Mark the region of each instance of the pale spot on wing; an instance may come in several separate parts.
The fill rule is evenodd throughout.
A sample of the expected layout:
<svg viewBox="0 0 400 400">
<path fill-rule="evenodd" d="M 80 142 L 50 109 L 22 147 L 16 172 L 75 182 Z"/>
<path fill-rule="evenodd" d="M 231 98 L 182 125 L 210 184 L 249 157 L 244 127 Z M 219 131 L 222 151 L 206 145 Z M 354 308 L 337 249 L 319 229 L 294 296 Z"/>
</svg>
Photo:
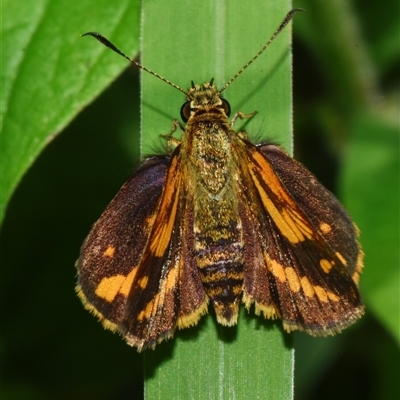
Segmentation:
<svg viewBox="0 0 400 400">
<path fill-rule="evenodd" d="M 148 276 L 144 276 L 138 281 L 138 285 L 143 289 L 145 289 L 147 286 L 149 278 Z"/>
<path fill-rule="evenodd" d="M 338 302 L 340 299 L 340 297 L 339 297 L 333 293 L 329 291 L 327 293 L 329 299 L 333 301 Z"/>
<path fill-rule="evenodd" d="M 344 266 L 347 266 L 347 262 L 346 260 L 340 252 L 336 252 L 335 254 Z"/>
<path fill-rule="evenodd" d="M 284 268 L 281 264 L 276 261 L 271 259 L 267 256 L 267 264 L 269 268 L 273 275 L 277 278 L 282 282 L 285 282 L 286 280 L 285 271 L 284 273 Z"/>
<path fill-rule="evenodd" d="M 130 291 L 136 272 L 137 267 L 134 267 L 130 273 L 126 276 L 122 275 L 117 275 L 105 278 L 103 278 L 96 288 L 95 293 L 97 296 L 111 303 L 116 298 L 117 294 L 121 294 L 126 297 L 127 297 Z"/>
<path fill-rule="evenodd" d="M 295 293 L 299 292 L 301 286 L 300 283 L 298 276 L 294 268 L 290 267 L 286 267 L 285 270 L 286 277 L 289 284 L 290 290 Z"/>
<path fill-rule="evenodd" d="M 168 274 L 166 282 L 166 289 L 169 290 L 173 289 L 176 287 L 177 283 L 177 267 L 173 267 L 175 268 L 171 268 Z"/>
<path fill-rule="evenodd" d="M 145 319 L 150 319 L 150 318 L 152 315 L 153 308 L 156 301 L 158 302 L 158 295 L 156 295 L 146 306 L 144 310 L 141 311 L 137 317 L 137 321 L 141 321 Z"/>
<path fill-rule="evenodd" d="M 320 301 L 325 303 L 328 302 L 328 296 L 325 290 L 325 289 L 320 286 L 313 286 L 315 292 L 317 296 Z"/>
<path fill-rule="evenodd" d="M 331 232 L 331 226 L 328 224 L 324 222 L 323 222 L 319 225 L 319 229 L 320 229 L 322 233 L 327 234 Z"/>
<path fill-rule="evenodd" d="M 305 295 L 308 297 L 314 297 L 315 293 L 315 292 L 308 278 L 304 276 L 304 277 L 301 278 L 301 286 Z"/>
<path fill-rule="evenodd" d="M 320 261 L 320 265 L 323 271 L 328 274 L 333 266 L 334 266 L 334 261 L 329 261 L 325 259 L 321 259 Z"/>
<path fill-rule="evenodd" d="M 106 250 L 104 252 L 102 256 L 104 257 L 108 257 L 112 258 L 114 255 L 115 251 L 115 247 L 113 246 L 108 246 Z"/>
</svg>

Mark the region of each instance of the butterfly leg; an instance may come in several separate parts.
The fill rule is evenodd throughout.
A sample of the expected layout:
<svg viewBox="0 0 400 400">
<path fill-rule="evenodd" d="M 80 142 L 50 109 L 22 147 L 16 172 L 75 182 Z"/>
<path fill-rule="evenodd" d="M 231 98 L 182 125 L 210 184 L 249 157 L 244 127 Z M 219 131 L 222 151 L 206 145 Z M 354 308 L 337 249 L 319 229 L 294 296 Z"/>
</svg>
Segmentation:
<svg viewBox="0 0 400 400">
<path fill-rule="evenodd" d="M 183 134 L 185 131 L 185 129 L 177 119 L 175 119 L 172 123 L 171 130 L 169 133 L 165 134 L 161 134 L 160 137 L 161 137 L 167 141 L 167 150 L 170 155 L 181 142 L 180 140 L 176 139 L 173 135 L 176 131 L 178 127 L 181 131 Z"/>
<path fill-rule="evenodd" d="M 236 122 L 238 118 L 243 119 L 248 119 L 254 117 L 257 113 L 257 111 L 251 112 L 253 113 L 245 114 L 239 110 L 238 112 L 236 112 L 231 121 L 231 127 L 233 127 Z"/>
</svg>

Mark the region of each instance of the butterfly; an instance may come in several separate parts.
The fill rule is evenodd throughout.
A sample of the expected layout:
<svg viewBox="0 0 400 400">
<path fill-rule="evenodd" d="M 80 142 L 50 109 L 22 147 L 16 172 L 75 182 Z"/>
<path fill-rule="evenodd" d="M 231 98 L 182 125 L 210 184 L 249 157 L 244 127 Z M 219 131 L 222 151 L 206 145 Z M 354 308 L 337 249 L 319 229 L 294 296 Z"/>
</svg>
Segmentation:
<svg viewBox="0 0 400 400">
<path fill-rule="evenodd" d="M 254 114 L 235 113 L 230 121 L 230 105 L 221 93 L 265 50 L 298 10 L 294 8 L 286 17 L 276 32 L 257 55 L 219 90 L 212 81 L 193 85 L 187 91 L 161 77 L 166 82 L 185 93 L 187 99 L 180 110 L 185 126 L 176 120 L 167 139 L 168 155 L 146 158 L 123 186 L 95 224 L 84 243 L 77 263 L 78 277 L 77 292 L 85 307 L 98 317 L 106 329 L 119 332 L 129 344 L 141 351 L 173 336 L 175 330 L 196 325 L 211 305 L 220 324 L 229 326 L 236 325 L 241 302 L 248 309 L 254 306 L 255 313 L 271 319 L 280 318 L 286 331 L 301 330 L 315 336 L 323 336 L 338 333 L 361 317 L 364 311 L 358 287 L 359 278 L 363 265 L 363 253 L 358 242 L 358 229 L 336 198 L 304 167 L 278 146 L 270 143 L 252 144 L 245 131 L 236 132 L 233 127 L 238 118 L 252 118 Z M 105 45 L 137 64 L 98 33 L 89 32 Z M 173 136 L 176 130 L 183 132 L 181 141 Z M 159 77 L 153 72 L 138 64 L 142 68 Z"/>
</svg>

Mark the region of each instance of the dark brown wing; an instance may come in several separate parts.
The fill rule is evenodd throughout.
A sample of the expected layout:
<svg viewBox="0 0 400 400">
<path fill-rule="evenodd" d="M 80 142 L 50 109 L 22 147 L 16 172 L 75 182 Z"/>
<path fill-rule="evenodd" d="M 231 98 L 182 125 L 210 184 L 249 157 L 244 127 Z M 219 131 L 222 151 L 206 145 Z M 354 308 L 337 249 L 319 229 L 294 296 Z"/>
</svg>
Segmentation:
<svg viewBox="0 0 400 400">
<path fill-rule="evenodd" d="M 153 225 L 145 251 L 140 261 L 137 273 L 128 297 L 121 329 L 125 334 L 125 338 L 129 344 L 137 346 L 139 351 L 148 347 L 153 347 L 158 343 L 173 336 L 176 327 L 184 328 L 196 324 L 201 316 L 207 312 L 207 299 L 200 278 L 193 254 L 193 220 L 192 201 L 187 197 L 192 194 L 185 192 L 185 183 L 182 176 L 179 153 L 175 152 L 171 160 L 161 201 Z"/>
<path fill-rule="evenodd" d="M 77 266 L 79 276 L 77 290 L 86 307 L 99 317 L 107 328 L 116 330 L 123 317 L 126 300 L 139 263 L 145 248 L 152 225 L 151 221 L 160 198 L 165 181 L 166 173 L 170 159 L 166 158 L 151 158 L 142 163 L 127 182 L 123 186 L 95 224 L 82 246 Z"/>
<path fill-rule="evenodd" d="M 182 188 L 182 172 L 178 147 L 169 161 L 168 157 L 147 159 L 121 189 L 94 226 L 82 247 L 78 265 L 79 279 L 77 289 L 79 295 L 87 308 L 99 317 L 105 327 L 121 333 L 129 344 L 136 346 L 139 351 L 171 336 L 177 326 L 188 326 L 196 323 L 201 314 L 205 312 L 207 303 L 196 268 L 193 269 L 194 261 L 188 248 L 191 242 L 191 232 L 186 240 L 182 240 L 182 235 L 191 231 L 192 217 L 188 209 L 188 219 L 180 219 L 187 205 Z M 191 288 L 197 290 L 188 298 L 187 291 Z"/>
<path fill-rule="evenodd" d="M 313 335 L 323 335 L 334 334 L 351 324 L 362 315 L 363 309 L 357 285 L 362 266 L 362 258 L 363 254 L 357 241 L 357 230 L 347 213 L 332 194 L 319 183 L 311 173 L 276 146 L 265 145 L 258 148 L 245 141 L 244 147 L 248 162 L 246 166 L 242 166 L 242 175 L 241 184 L 246 187 L 243 191 L 248 203 L 240 210 L 241 214 L 246 244 L 245 253 L 245 275 L 243 300 L 248 308 L 254 301 L 257 313 L 261 312 L 268 318 L 281 317 L 286 330 L 299 329 Z"/>
</svg>

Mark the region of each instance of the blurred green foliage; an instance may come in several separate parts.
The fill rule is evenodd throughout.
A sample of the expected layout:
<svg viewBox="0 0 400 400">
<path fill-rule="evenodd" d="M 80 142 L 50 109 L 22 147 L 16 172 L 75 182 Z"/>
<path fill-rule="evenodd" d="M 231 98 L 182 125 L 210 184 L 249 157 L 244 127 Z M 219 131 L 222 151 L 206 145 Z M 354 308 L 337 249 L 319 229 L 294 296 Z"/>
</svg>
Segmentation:
<svg viewBox="0 0 400 400">
<path fill-rule="evenodd" d="M 125 45 L 123 50 L 133 55 L 138 47 L 137 2 L 119 2 L 119 8 L 105 1 L 82 1 L 68 10 L 67 2 L 36 2 L 34 7 L 21 14 L 17 1 L 3 1 L 2 107 L 2 199 L 6 199 L 29 165 L 33 164 L 13 194 L 2 228 L 1 247 L 2 272 L 1 287 L 1 399 L 125 399 L 142 397 L 142 358 L 119 338 L 101 329 L 96 320 L 87 315 L 73 291 L 75 279 L 73 266 L 81 243 L 89 228 L 129 175 L 138 154 L 139 87 L 137 70 L 130 68 L 89 106 L 74 118 L 75 114 L 109 82 L 123 63 L 106 64 L 101 47 L 74 39 L 76 34 L 94 28 L 116 34 L 109 38 Z M 333 338 L 317 339 L 295 334 L 296 354 L 295 399 L 390 399 L 399 395 L 399 150 L 399 71 L 400 63 L 398 2 L 386 0 L 378 5 L 359 0 L 321 2 L 306 0 L 294 2 L 294 6 L 307 9 L 294 23 L 294 109 L 295 155 L 316 174 L 323 183 L 341 198 L 361 230 L 361 239 L 366 255 L 361 287 L 366 306 L 366 316 L 352 328 Z M 47 129 L 27 145 L 24 141 L 25 134 L 34 128 L 28 114 L 39 104 L 51 110 L 51 118 L 41 120 Z M 50 38 L 61 40 L 65 51 L 74 56 L 62 65 L 52 62 Z M 33 54 L 32 63 L 17 75 L 18 60 L 8 56 L 22 49 Z M 12 166 L 24 157 L 28 148 L 33 153 L 23 165 L 13 168 L 14 184 L 5 180 L 9 165 L 4 162 L 6 155 Z M 89 88 L 83 85 L 82 63 L 92 63 L 107 76 L 93 72 L 89 80 Z M 51 94 L 43 94 L 53 82 L 52 73 L 59 68 L 65 70 L 65 79 L 53 86 Z M 16 87 L 23 88 L 26 98 L 14 107 L 12 94 Z M 62 134 L 48 146 L 52 136 L 68 123 Z M 44 35 L 47 41 L 47 47 L 38 46 Z M 25 18 L 15 23 L 20 14 Z M 84 59 L 74 58 L 83 53 Z"/>
</svg>

